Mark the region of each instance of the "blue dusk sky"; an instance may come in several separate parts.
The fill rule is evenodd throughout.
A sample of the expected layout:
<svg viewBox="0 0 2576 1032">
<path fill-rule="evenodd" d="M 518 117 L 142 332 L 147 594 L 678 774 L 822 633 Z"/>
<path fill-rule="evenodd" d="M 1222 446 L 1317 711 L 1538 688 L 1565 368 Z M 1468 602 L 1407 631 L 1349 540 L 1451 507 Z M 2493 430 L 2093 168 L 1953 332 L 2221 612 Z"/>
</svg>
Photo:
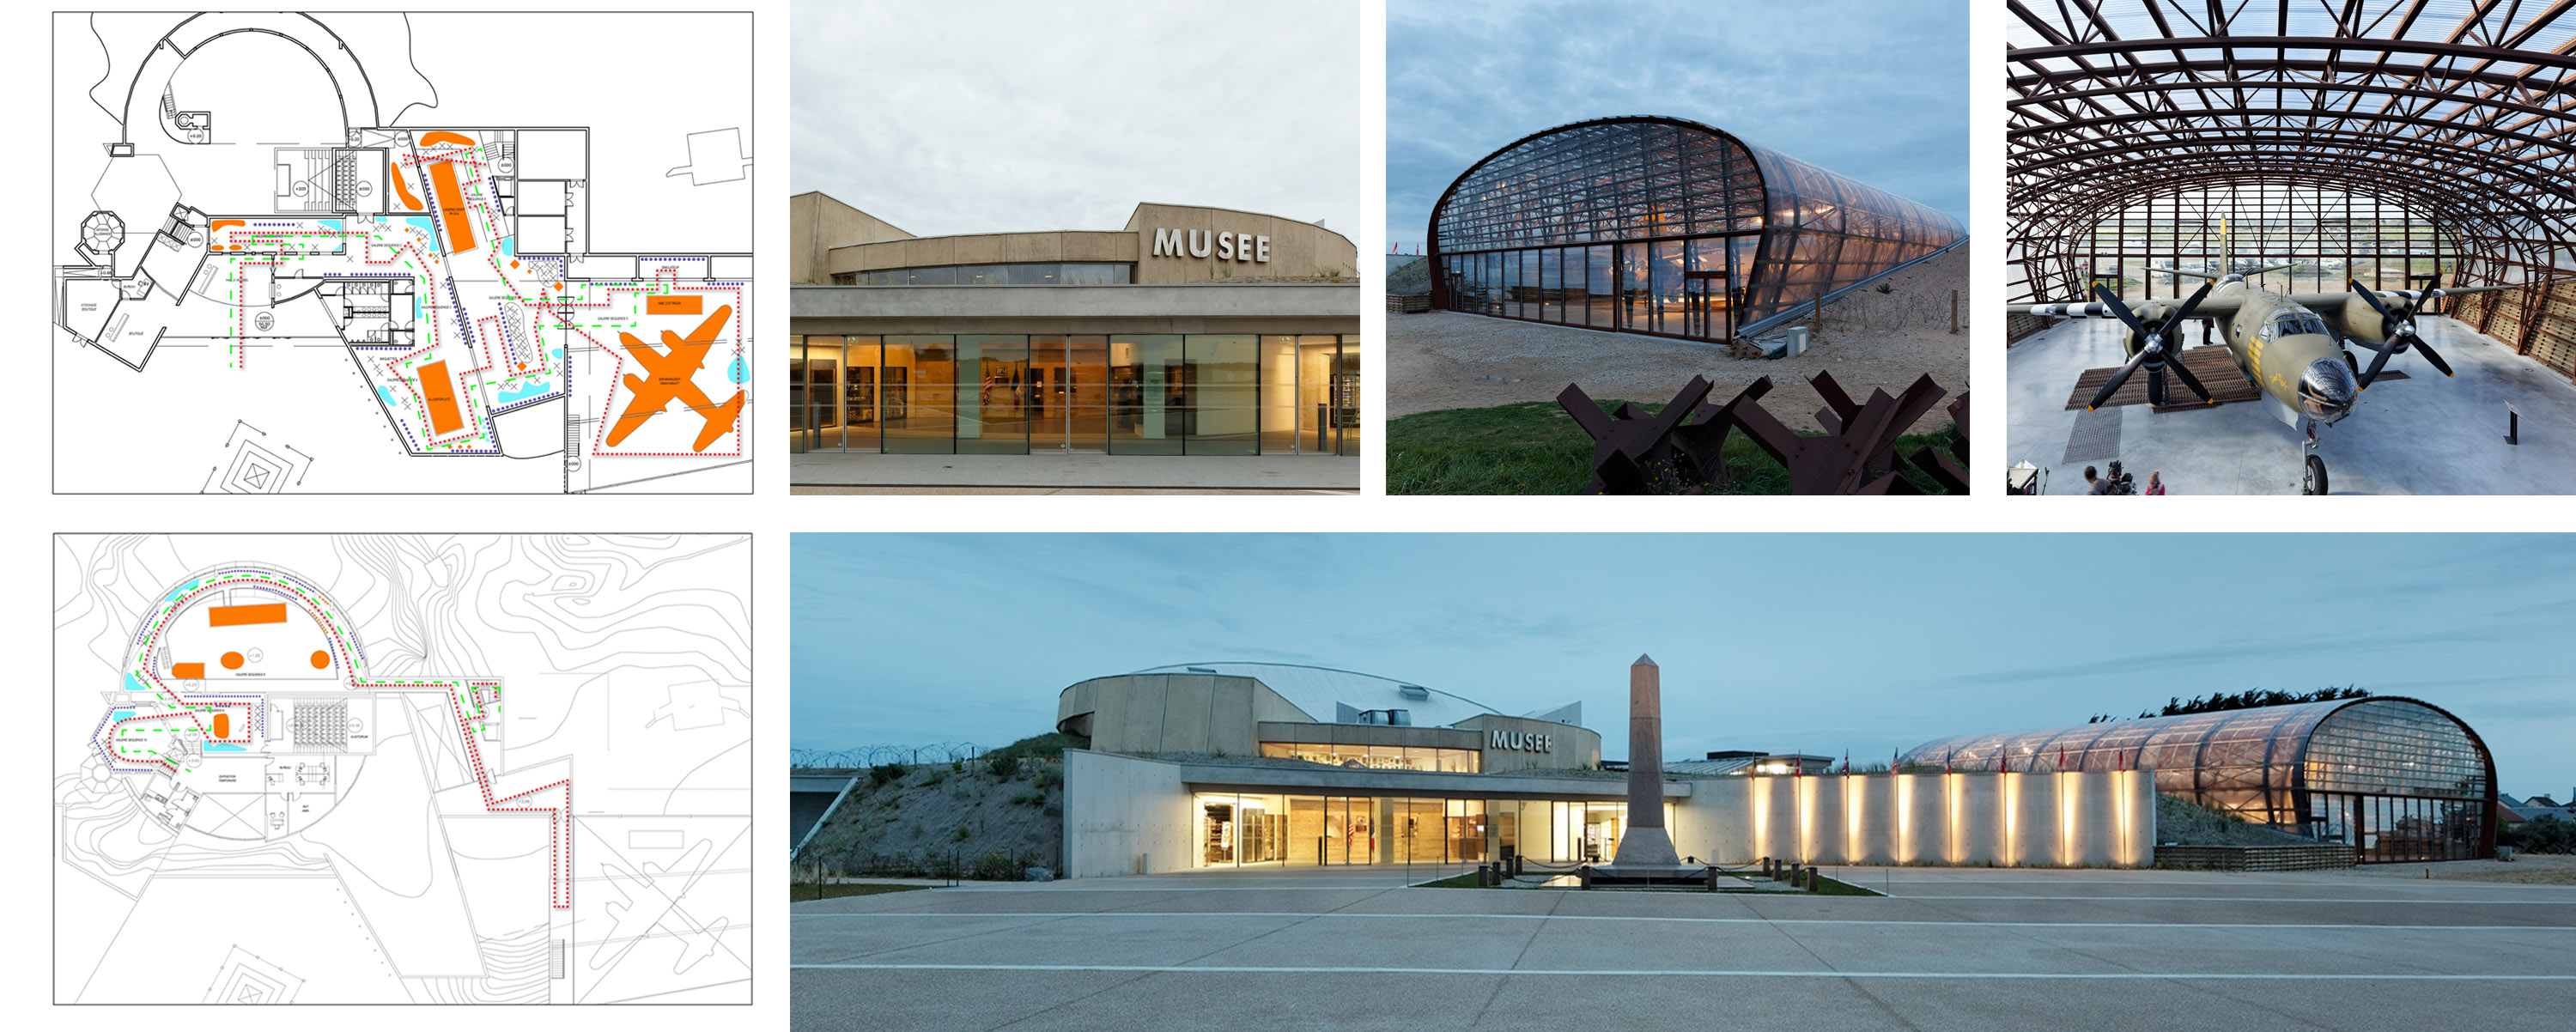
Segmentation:
<svg viewBox="0 0 2576 1032">
<path fill-rule="evenodd" d="M 2462 717 L 2494 751 L 2503 792 L 2567 796 L 2576 782 L 2576 681 L 2565 614 L 2576 601 L 2576 535 L 1899 535 L 1459 535 L 793 535 L 791 746 L 819 749 L 968 742 L 990 747 L 1051 730 L 1059 691 L 1086 678 L 1193 661 L 1274 661 L 1342 668 L 1420 683 L 1517 715 L 1579 699 L 1609 758 L 1626 757 L 1626 667 L 1642 652 L 1661 664 L 1668 758 L 1730 748 L 1849 755 L 1860 764 L 1948 734 L 2072 725 L 2100 712 L 2124 717 L 2199 693 L 2348 686 L 2423 699 Z"/>
<path fill-rule="evenodd" d="M 1386 34 L 1387 240 L 1409 255 L 1423 242 L 1431 207 L 1452 181 L 1475 162 L 1530 133 L 1573 122 L 1618 115 L 1661 115 L 1700 121 L 1757 144 L 1969 220 L 1969 20 L 1962 0 L 1860 0 L 1831 4 L 1780 3 L 1769 0 L 1647 0 L 1619 3 L 1506 0 L 1473 4 L 1389 0 Z"/>
</svg>

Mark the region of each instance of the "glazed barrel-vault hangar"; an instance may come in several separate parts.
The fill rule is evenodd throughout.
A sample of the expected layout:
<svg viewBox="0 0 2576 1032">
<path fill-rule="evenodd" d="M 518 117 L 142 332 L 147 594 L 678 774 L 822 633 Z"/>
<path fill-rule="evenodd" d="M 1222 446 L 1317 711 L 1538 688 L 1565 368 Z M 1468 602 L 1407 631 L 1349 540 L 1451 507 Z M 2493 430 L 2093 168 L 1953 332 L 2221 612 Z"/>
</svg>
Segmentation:
<svg viewBox="0 0 2576 1032">
<path fill-rule="evenodd" d="M 1947 214 L 1693 121 L 1656 115 L 1594 119 L 1541 131 L 1507 145 L 1461 173 L 1433 207 L 1428 230 L 1434 308 L 1611 331 L 1715 341 L 1758 332 L 1966 240 L 1965 226 Z"/>
<path fill-rule="evenodd" d="M 1582 726 L 1579 702 L 1512 715 L 1455 693 L 1389 678 L 1313 666 L 1220 662 L 1169 666 L 1082 681 L 1060 691 L 1057 728 L 1090 744 L 1065 750 L 1063 871 L 1074 878 L 1216 868 L 1479 863 L 1512 859 L 1565 869 L 1613 860 L 1628 830 L 1631 799 L 1661 795 L 1671 848 L 1686 862 L 1748 864 L 1768 855 L 1810 862 L 2134 866 L 2152 862 L 2155 822 L 2152 779 L 2137 770 L 2040 776 L 2012 773 L 1783 777 L 1738 765 L 1697 777 L 1692 763 L 1672 764 L 1658 786 L 1632 786 L 1626 774 L 1601 763 L 1601 734 Z"/>
<path fill-rule="evenodd" d="M 792 451 L 932 454 L 1357 455 L 1360 444 L 1360 327 L 1356 245 L 1320 224 L 1264 214 L 1188 205 L 1139 203 L 1124 228 L 919 237 L 819 192 L 790 199 Z"/>
</svg>

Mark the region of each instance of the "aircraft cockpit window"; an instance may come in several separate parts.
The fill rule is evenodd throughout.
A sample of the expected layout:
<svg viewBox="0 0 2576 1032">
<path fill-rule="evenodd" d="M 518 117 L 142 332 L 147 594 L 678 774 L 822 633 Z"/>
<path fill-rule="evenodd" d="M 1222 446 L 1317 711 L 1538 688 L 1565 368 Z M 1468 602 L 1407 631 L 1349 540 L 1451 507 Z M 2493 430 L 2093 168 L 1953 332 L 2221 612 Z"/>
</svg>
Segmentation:
<svg viewBox="0 0 2576 1032">
<path fill-rule="evenodd" d="M 2329 335 L 2330 331 L 2320 317 L 2312 313 L 2301 312 L 2282 315 L 2274 320 L 2272 337 L 2283 337 L 2295 335 Z"/>
</svg>

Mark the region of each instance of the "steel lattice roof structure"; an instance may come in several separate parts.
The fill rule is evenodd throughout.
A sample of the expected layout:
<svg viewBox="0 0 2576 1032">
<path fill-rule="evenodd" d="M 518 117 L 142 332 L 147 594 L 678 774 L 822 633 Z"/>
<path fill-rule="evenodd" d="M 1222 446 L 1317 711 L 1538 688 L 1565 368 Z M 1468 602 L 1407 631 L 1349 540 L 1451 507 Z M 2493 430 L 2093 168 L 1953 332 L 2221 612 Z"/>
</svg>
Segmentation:
<svg viewBox="0 0 2576 1032">
<path fill-rule="evenodd" d="M 2427 217 L 2460 243 L 2457 284 L 2532 283 L 2453 313 L 2526 352 L 2556 347 L 2576 354 L 2576 111 L 2576 0 L 2008 0 L 2008 260 L 2018 265 L 2017 297 L 2053 301 L 2082 295 L 2085 274 L 2067 242 L 2087 226 L 2158 190 L 2270 183 L 2339 190 L 2396 203 Z M 2564 370 L 2576 359 L 2543 357 Z"/>
</svg>

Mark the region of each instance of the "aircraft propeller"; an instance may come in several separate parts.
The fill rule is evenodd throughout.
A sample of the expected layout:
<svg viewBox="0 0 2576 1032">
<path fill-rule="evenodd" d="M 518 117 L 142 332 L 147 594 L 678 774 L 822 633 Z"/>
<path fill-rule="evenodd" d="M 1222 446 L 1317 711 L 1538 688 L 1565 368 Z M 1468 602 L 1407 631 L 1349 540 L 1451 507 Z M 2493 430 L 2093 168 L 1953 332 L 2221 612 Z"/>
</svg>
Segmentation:
<svg viewBox="0 0 2576 1032">
<path fill-rule="evenodd" d="M 2163 374 L 2168 368 L 2205 403 L 2214 403 L 2210 393 L 2177 358 L 2168 360 L 2164 332 L 2185 320 L 2216 284 L 2206 282 L 2171 316 L 2157 322 L 2152 330 L 2105 285 L 2095 284 L 2095 293 L 2111 312 L 2138 334 L 2142 342 L 2141 350 L 2119 369 L 2088 404 L 2088 410 L 2096 410 L 2116 393 L 2134 371 L 2143 366 L 2150 372 L 2149 395 L 2151 404 L 2160 405 L 2167 403 Z"/>
<path fill-rule="evenodd" d="M 2389 332 L 2386 342 L 2376 348 L 2376 355 L 2358 381 L 2359 388 L 2365 390 L 2381 372 L 2391 356 L 2413 348 L 2420 351 L 2425 359 L 2447 377 L 2455 375 L 2451 367 L 2416 333 L 2412 320 L 2414 313 L 2413 305 L 2409 304 L 2404 318 L 2394 315 L 2380 301 L 2376 293 L 2361 286 L 2356 279 L 2348 279 L 2348 287 L 2380 315 Z"/>
</svg>

